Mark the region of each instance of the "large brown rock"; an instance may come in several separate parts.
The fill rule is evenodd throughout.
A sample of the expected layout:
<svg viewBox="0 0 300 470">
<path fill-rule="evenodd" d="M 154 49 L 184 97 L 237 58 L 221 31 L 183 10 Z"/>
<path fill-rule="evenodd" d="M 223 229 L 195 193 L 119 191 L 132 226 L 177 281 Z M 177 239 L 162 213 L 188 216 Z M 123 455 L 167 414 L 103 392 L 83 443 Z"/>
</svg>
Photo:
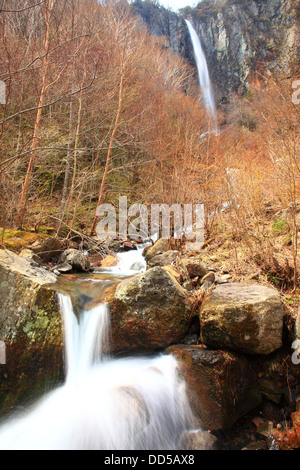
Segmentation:
<svg viewBox="0 0 300 470">
<path fill-rule="evenodd" d="M 283 308 L 279 294 L 275 289 L 255 284 L 228 283 L 216 287 L 204 300 L 200 312 L 201 338 L 204 343 L 215 348 L 235 350 L 242 353 L 267 355 L 280 348 L 282 344 L 283 316 Z"/>
<path fill-rule="evenodd" d="M 185 257 L 181 259 L 181 263 L 183 267 L 187 272 L 190 278 L 193 278 L 198 277 L 203 278 L 208 272 L 209 271 L 205 268 L 200 260 L 194 257 Z"/>
<path fill-rule="evenodd" d="M 156 267 L 123 282 L 118 285 L 113 299 L 110 303 L 112 348 L 113 351 L 131 351 L 149 352 L 165 348 L 183 340 L 187 332 L 190 309 L 185 292 L 170 272 L 160 267 Z"/>
<path fill-rule="evenodd" d="M 179 252 L 175 250 L 169 250 L 167 252 L 153 256 L 147 263 L 148 267 L 152 267 L 159 266 L 163 267 L 164 266 L 171 266 L 176 260 L 179 254 Z"/>
<path fill-rule="evenodd" d="M 170 241 L 171 240 L 162 238 L 158 240 L 157 240 L 153 246 L 149 248 L 146 249 L 144 255 L 145 255 L 145 259 L 147 262 L 152 258 L 157 255 L 165 252 L 170 250 L 171 248 Z"/>
<path fill-rule="evenodd" d="M 167 352 L 175 356 L 179 362 L 181 373 L 186 381 L 188 398 L 198 426 L 211 430 L 229 429 L 238 419 L 261 403 L 261 396 L 256 372 L 248 361 L 243 356 L 225 351 L 215 351 L 202 349 L 197 346 L 177 345 L 168 348 Z"/>
<path fill-rule="evenodd" d="M 64 242 L 59 239 L 55 237 L 50 237 L 45 240 L 41 243 L 37 243 L 33 245 L 31 247 L 34 252 L 39 255 L 40 258 L 45 262 L 49 262 L 53 260 L 53 259 L 57 259 L 61 255 L 65 248 L 65 246 Z"/>
</svg>

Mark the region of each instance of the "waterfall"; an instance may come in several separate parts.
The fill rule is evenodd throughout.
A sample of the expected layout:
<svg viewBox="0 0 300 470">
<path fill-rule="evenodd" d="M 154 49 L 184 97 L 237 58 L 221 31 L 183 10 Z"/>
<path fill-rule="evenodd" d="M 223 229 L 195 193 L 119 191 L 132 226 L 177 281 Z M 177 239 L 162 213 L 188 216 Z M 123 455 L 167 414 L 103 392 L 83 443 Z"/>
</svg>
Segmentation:
<svg viewBox="0 0 300 470">
<path fill-rule="evenodd" d="M 203 95 L 203 100 L 209 116 L 213 123 L 213 132 L 218 133 L 217 115 L 216 110 L 214 95 L 210 78 L 205 54 L 201 45 L 200 40 L 194 28 L 189 20 L 185 20 L 189 31 L 194 51 L 194 53 L 198 71 L 199 82 Z"/>
<path fill-rule="evenodd" d="M 83 311 L 79 319 L 74 313 L 71 300 L 68 295 L 58 294 L 63 320 L 66 375 L 64 384 L 49 393 L 30 409 L 10 420 L 0 428 L 0 450 L 177 450 L 182 434 L 189 428 L 190 418 L 190 410 L 185 391 L 185 385 L 178 377 L 178 363 L 172 355 L 159 355 L 152 357 L 113 358 L 103 354 L 103 344 L 109 339 L 109 312 L 106 304 L 101 304 L 90 310 Z"/>
</svg>

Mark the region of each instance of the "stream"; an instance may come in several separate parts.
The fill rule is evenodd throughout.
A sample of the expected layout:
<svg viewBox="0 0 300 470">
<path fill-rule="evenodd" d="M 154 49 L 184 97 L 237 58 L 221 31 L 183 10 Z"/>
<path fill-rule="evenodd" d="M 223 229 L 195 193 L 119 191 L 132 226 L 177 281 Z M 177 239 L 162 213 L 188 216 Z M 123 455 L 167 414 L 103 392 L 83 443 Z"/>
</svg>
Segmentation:
<svg viewBox="0 0 300 470">
<path fill-rule="evenodd" d="M 65 382 L 47 394 L 34 405 L 5 422 L 0 429 L 0 450 L 173 450 L 180 449 L 180 443 L 183 433 L 190 428 L 191 415 L 184 384 L 178 377 L 178 364 L 172 355 L 157 354 L 153 356 L 140 357 L 113 358 L 106 352 L 109 339 L 109 311 L 105 302 L 105 296 L 109 289 L 117 283 L 138 273 L 145 271 L 146 264 L 142 254 L 143 246 L 137 250 L 119 254 L 117 266 L 101 270 L 91 275 L 62 276 L 65 293 L 58 293 L 63 323 L 65 360 Z M 74 298 L 79 300 L 74 308 Z"/>
</svg>

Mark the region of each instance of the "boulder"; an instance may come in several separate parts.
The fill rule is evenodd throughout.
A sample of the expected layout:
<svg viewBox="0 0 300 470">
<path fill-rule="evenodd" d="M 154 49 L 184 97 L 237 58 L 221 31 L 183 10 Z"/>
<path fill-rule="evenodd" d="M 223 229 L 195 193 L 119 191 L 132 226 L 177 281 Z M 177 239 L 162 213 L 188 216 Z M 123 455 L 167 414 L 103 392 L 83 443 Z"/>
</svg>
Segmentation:
<svg viewBox="0 0 300 470">
<path fill-rule="evenodd" d="M 194 257 L 185 257 L 181 259 L 181 263 L 183 267 L 187 272 L 190 278 L 193 278 L 197 277 L 202 278 L 207 274 L 208 274 L 208 270 L 203 266 L 200 260 Z"/>
<path fill-rule="evenodd" d="M 186 431 L 183 435 L 179 447 L 182 450 L 192 451 L 201 450 L 201 451 L 216 450 L 218 445 L 218 441 L 216 437 L 210 433 L 207 432 L 200 429 L 190 431 Z"/>
<path fill-rule="evenodd" d="M 188 398 L 198 426 L 210 430 L 225 430 L 230 428 L 240 417 L 260 405 L 262 400 L 256 372 L 245 357 L 226 351 L 205 350 L 198 346 L 176 345 L 167 349 L 179 362 L 180 371 L 186 382 Z"/>
<path fill-rule="evenodd" d="M 0 340 L 5 344 L 6 354 L 6 364 L 1 366 L 0 385 L 0 409 L 4 412 L 12 406 L 29 396 L 33 397 L 44 390 L 46 385 L 51 387 L 51 380 L 56 380 L 63 371 L 62 350 L 62 337 L 61 316 L 54 287 L 57 277 L 53 274 L 38 266 L 34 266 L 29 260 L 10 251 L 0 250 L 0 294 L 1 298 L 0 311 Z"/>
<path fill-rule="evenodd" d="M 203 301 L 200 312 L 201 337 L 204 344 L 217 348 L 234 350 L 242 353 L 267 355 L 282 347 L 283 315 L 283 308 L 279 293 L 275 289 L 255 284 L 228 283 L 216 287 Z"/>
<path fill-rule="evenodd" d="M 35 243 L 39 245 L 46 239 L 49 238 L 47 234 L 31 232 L 20 230 L 4 230 L 0 228 L 0 232 L 1 240 L 3 236 L 3 244 L 5 248 L 11 251 L 18 252 L 32 244 Z"/>
<path fill-rule="evenodd" d="M 109 303 L 111 318 L 111 347 L 114 352 L 130 351 L 149 352 L 162 349 L 183 340 L 187 333 L 190 310 L 185 291 L 168 271 L 160 267 L 155 267 L 128 280 L 121 282 L 117 288 L 113 300 Z"/>
<path fill-rule="evenodd" d="M 81 251 L 74 249 L 68 249 L 64 251 L 59 260 L 59 264 L 62 264 L 66 263 L 72 266 L 73 271 L 78 272 L 86 272 L 90 270 L 90 263 L 87 256 L 82 253 Z"/>
<path fill-rule="evenodd" d="M 21 251 L 20 256 L 32 261 L 37 264 L 40 265 L 42 264 L 42 260 L 34 251 L 30 249 L 25 248 Z"/>
<path fill-rule="evenodd" d="M 113 267 L 117 265 L 118 261 L 117 257 L 113 255 L 108 255 L 101 261 L 100 266 L 106 268 Z"/>
<path fill-rule="evenodd" d="M 167 252 L 153 256 L 147 263 L 148 267 L 163 266 L 170 266 L 177 258 L 180 252 L 176 251 L 170 250 Z"/>
<path fill-rule="evenodd" d="M 53 260 L 54 259 L 58 259 L 59 256 L 63 253 L 65 246 L 64 242 L 59 239 L 55 237 L 50 237 L 40 243 L 36 243 L 31 246 L 31 248 L 35 253 L 39 255 L 43 262 L 49 262 Z"/>
<path fill-rule="evenodd" d="M 162 238 L 158 240 L 157 240 L 154 245 L 146 249 L 144 253 L 145 259 L 147 262 L 152 258 L 158 254 L 160 254 L 170 250 L 171 246 L 170 245 L 170 241 L 171 240 Z"/>
</svg>

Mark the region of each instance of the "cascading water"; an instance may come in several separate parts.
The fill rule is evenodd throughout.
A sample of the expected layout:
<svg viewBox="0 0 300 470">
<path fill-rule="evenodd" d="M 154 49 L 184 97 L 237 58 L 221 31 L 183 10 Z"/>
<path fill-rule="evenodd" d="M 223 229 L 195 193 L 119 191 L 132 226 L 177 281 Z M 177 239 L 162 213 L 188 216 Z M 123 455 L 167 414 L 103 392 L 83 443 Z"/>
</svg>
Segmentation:
<svg viewBox="0 0 300 470">
<path fill-rule="evenodd" d="M 214 96 L 205 54 L 202 47 L 200 40 L 194 28 L 189 20 L 185 20 L 189 31 L 194 51 L 195 58 L 197 66 L 199 79 L 199 83 L 203 94 L 203 99 L 209 116 L 212 121 L 213 132 L 218 133 L 218 128 L 216 108 Z"/>
<path fill-rule="evenodd" d="M 104 355 L 103 343 L 107 341 L 109 334 L 109 313 L 106 305 L 101 304 L 89 310 L 83 311 L 79 321 L 74 312 L 70 296 L 59 293 L 59 297 L 64 327 L 66 376 L 64 384 L 44 397 L 29 411 L 10 420 L 0 428 L 0 449 L 5 450 L 157 450 L 175 450 L 179 448 L 180 438 L 190 423 L 190 410 L 185 391 L 185 384 L 179 380 L 177 373 L 178 364 L 172 355 L 159 355 L 153 358 L 132 358 L 114 359 Z"/>
</svg>

